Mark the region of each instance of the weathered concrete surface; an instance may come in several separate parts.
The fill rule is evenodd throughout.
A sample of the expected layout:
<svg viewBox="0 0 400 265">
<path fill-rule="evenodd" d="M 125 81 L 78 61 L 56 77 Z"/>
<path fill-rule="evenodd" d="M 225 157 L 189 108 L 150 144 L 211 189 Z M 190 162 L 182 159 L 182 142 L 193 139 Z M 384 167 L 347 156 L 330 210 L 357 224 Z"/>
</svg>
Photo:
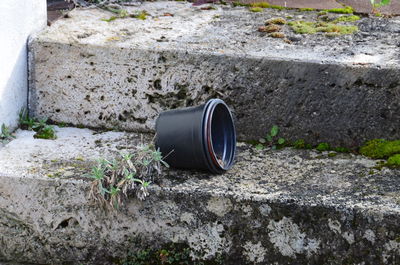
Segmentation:
<svg viewBox="0 0 400 265">
<path fill-rule="evenodd" d="M 127 150 L 139 142 L 140 136 L 131 134 L 111 132 L 99 133 L 84 129 L 65 128 L 58 130 L 58 140 L 34 140 L 31 132 L 19 131 L 17 139 L 0 149 L 0 260 L 46 264 L 106 264 L 120 261 L 130 253 L 141 249 L 160 248 L 172 242 L 185 244 L 190 247 L 194 257 L 209 259 L 217 258 L 223 264 L 398 264 L 400 257 L 400 205 L 399 170 L 370 171 L 376 161 L 349 154 L 342 154 L 330 159 L 326 153 L 302 150 L 258 151 L 240 143 L 236 166 L 225 175 L 216 176 L 186 171 L 169 171 L 161 181 L 150 188 L 150 195 L 144 202 L 131 198 L 120 213 L 105 212 L 88 199 L 89 182 L 83 176 L 98 155 L 107 157 L 118 150 Z"/>
<path fill-rule="evenodd" d="M 355 35 L 331 38 L 318 34 L 308 36 L 295 34 L 286 25 L 283 31 L 293 43 L 288 44 L 279 39 L 270 38 L 257 30 L 267 18 L 279 16 L 293 16 L 293 20 L 315 20 L 317 15 L 313 12 L 298 13 L 294 10 L 280 11 L 266 9 L 261 13 L 252 13 L 242 7 L 234 8 L 216 5 L 216 10 L 202 10 L 187 3 L 177 2 L 153 2 L 128 10 L 146 10 L 152 15 L 146 20 L 130 19 L 118 19 L 108 23 L 99 19 L 108 18 L 113 14 L 96 9 L 72 11 L 71 18 L 60 21 L 31 40 L 31 74 L 30 109 L 36 117 L 48 117 L 55 121 L 97 127 L 118 128 L 126 130 L 152 131 L 158 113 L 166 109 L 199 104 L 212 97 L 218 97 L 226 100 L 236 113 L 239 139 L 257 139 L 265 134 L 273 124 L 278 124 L 284 137 L 293 140 L 302 138 L 312 142 L 324 141 L 337 145 L 356 146 L 371 138 L 399 138 L 400 100 L 399 50 L 400 19 L 363 18 L 357 23 L 361 31 Z M 162 16 L 168 12 L 175 16 Z"/>
</svg>

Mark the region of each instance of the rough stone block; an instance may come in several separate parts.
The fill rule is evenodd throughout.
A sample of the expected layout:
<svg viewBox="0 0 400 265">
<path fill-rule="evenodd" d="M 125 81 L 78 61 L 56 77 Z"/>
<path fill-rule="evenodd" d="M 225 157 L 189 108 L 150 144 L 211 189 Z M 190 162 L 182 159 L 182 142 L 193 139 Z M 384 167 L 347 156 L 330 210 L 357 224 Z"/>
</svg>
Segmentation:
<svg viewBox="0 0 400 265">
<path fill-rule="evenodd" d="M 41 140 L 32 138 L 33 132 L 18 131 L 17 139 L 0 149 L 0 261 L 26 262 L 40 264 L 109 264 L 118 263 L 139 250 L 162 249 L 175 244 L 189 248 L 192 257 L 227 264 L 395 264 L 400 261 L 400 207 L 399 203 L 400 193 L 398 182 L 399 170 L 373 170 L 376 161 L 349 154 L 340 154 L 334 157 L 311 150 L 298 150 L 286 149 L 275 151 L 268 150 L 258 151 L 245 144 L 240 144 L 237 164 L 227 174 L 211 176 L 205 173 L 171 170 L 157 183 L 151 186 L 149 197 L 143 201 L 131 198 L 120 211 L 105 211 L 88 199 L 89 179 L 85 176 L 98 156 L 109 157 L 121 150 L 128 151 L 141 141 L 139 135 L 113 132 L 101 133 L 84 129 L 64 128 L 58 130 L 58 140 Z"/>
<path fill-rule="evenodd" d="M 31 40 L 31 77 L 30 108 L 34 116 L 47 117 L 56 122 L 63 122 L 92 127 L 115 128 L 133 131 L 153 131 L 155 118 L 162 110 L 199 104 L 213 97 L 222 98 L 232 107 L 236 115 L 238 135 L 241 140 L 257 139 L 264 136 L 272 125 L 277 124 L 281 129 L 282 136 L 290 140 L 303 139 L 310 142 L 327 142 L 339 146 L 358 146 L 365 141 L 374 138 L 400 138 L 398 123 L 400 117 L 400 85 L 397 37 L 400 31 L 398 18 L 385 21 L 372 18 L 364 18 L 356 22 L 360 30 L 357 34 L 330 38 L 320 34 L 310 35 L 294 34 L 287 25 L 281 27 L 290 43 L 271 38 L 257 30 L 268 18 L 292 16 L 294 20 L 316 20 L 316 12 L 299 13 L 294 10 L 281 11 L 266 9 L 261 13 L 253 13 L 242 7 L 233 8 L 216 5 L 216 10 L 203 10 L 188 3 L 167 2 L 143 3 L 140 7 L 128 9 L 133 13 L 139 10 L 146 10 L 151 15 L 145 20 L 128 18 L 105 22 L 100 18 L 108 18 L 112 14 L 97 9 L 75 10 L 68 19 L 61 20 Z"/>
</svg>

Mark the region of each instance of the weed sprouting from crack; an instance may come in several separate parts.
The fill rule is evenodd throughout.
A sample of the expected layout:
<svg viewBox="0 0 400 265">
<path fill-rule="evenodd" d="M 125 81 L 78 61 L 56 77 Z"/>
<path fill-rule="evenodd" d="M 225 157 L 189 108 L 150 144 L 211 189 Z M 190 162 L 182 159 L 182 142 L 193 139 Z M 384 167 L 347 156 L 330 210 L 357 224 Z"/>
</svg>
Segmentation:
<svg viewBox="0 0 400 265">
<path fill-rule="evenodd" d="M 123 202 L 127 199 L 129 194 L 135 194 L 138 199 L 143 200 L 149 195 L 148 188 L 150 184 L 155 182 L 160 177 L 163 167 L 169 167 L 163 159 L 161 152 L 155 149 L 154 145 L 138 145 L 132 153 L 120 153 L 118 157 L 112 160 L 108 160 L 103 158 L 99 159 L 97 165 L 93 168 L 89 177 L 93 179 L 90 190 L 89 197 L 108 209 L 119 209 Z"/>
<path fill-rule="evenodd" d="M 30 117 L 27 111 L 23 109 L 23 110 L 20 111 L 19 116 L 19 122 L 21 129 L 30 130 L 32 130 L 36 132 L 34 136 L 34 138 L 43 139 L 55 139 L 57 138 L 55 130 L 53 126 L 47 124 L 47 119 L 38 120 Z"/>
<path fill-rule="evenodd" d="M 8 127 L 4 124 L 2 124 L 0 132 L 0 143 L 6 144 L 7 143 L 16 137 L 10 132 L 10 131 Z"/>
</svg>

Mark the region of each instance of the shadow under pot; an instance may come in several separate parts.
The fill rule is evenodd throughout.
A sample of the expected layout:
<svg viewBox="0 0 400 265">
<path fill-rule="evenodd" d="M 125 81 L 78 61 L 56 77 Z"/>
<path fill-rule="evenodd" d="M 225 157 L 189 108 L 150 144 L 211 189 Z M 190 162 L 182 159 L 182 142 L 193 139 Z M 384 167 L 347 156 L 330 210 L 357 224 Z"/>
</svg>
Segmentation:
<svg viewBox="0 0 400 265">
<path fill-rule="evenodd" d="M 213 173 L 222 173 L 231 168 L 233 164 L 236 150 L 236 133 L 232 115 L 227 105 L 221 99 L 212 99 L 200 106 L 177 109 L 161 112 L 156 121 L 156 148 L 159 148 L 166 162 L 172 167 L 186 169 L 192 169 L 207 170 Z"/>
</svg>

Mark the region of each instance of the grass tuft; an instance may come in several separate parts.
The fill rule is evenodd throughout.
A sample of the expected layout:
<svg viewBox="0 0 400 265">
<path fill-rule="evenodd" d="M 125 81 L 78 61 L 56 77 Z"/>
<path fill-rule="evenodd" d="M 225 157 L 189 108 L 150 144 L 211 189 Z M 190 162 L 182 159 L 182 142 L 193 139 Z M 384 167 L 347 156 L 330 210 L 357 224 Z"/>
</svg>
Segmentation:
<svg viewBox="0 0 400 265">
<path fill-rule="evenodd" d="M 89 177 L 93 179 L 90 190 L 89 197 L 93 199 L 106 208 L 115 209 L 119 209 L 127 197 L 129 193 L 134 193 L 139 200 L 144 200 L 149 194 L 148 189 L 149 185 L 158 179 L 162 172 L 162 166 L 169 167 L 167 163 L 162 160 L 162 156 L 160 151 L 155 149 L 154 145 L 141 145 L 136 147 L 133 153 L 120 153 L 116 159 L 108 160 L 103 158 L 99 159 L 97 165 L 93 168 Z"/>
</svg>

